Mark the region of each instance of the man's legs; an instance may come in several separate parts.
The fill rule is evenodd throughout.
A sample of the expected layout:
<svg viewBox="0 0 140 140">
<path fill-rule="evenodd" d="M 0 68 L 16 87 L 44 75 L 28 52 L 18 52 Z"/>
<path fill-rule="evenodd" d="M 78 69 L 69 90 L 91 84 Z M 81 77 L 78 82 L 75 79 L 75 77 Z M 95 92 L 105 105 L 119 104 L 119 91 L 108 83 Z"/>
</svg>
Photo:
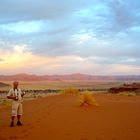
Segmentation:
<svg viewBox="0 0 140 140">
<path fill-rule="evenodd" d="M 12 116 L 11 118 L 11 122 L 10 127 L 13 127 L 14 126 L 14 122 L 15 116 Z"/>
<path fill-rule="evenodd" d="M 18 119 L 17 124 L 18 126 L 22 126 L 21 120 L 22 112 L 23 112 L 22 109 L 22 103 L 19 103 L 18 109 L 17 112 L 18 116 L 17 114 L 17 121 Z"/>
<path fill-rule="evenodd" d="M 17 121 L 18 119 L 17 124 L 18 126 L 22 126 L 22 124 L 20 120 L 21 119 L 21 115 L 17 115 Z"/>
<path fill-rule="evenodd" d="M 22 126 L 22 124 L 20 120 L 21 119 L 21 115 L 17 115 L 17 124 L 18 126 Z M 11 122 L 10 127 L 14 127 L 14 124 L 15 116 L 12 116 L 11 118 Z"/>
<path fill-rule="evenodd" d="M 21 115 L 17 115 L 17 120 L 20 121 L 21 117 Z"/>
<path fill-rule="evenodd" d="M 12 104 L 12 111 L 11 122 L 10 127 L 13 127 L 14 125 L 15 116 L 17 116 L 17 112 L 18 106 L 17 102 L 13 101 Z"/>
<path fill-rule="evenodd" d="M 15 116 L 12 116 L 11 119 L 12 122 L 14 122 Z"/>
<path fill-rule="evenodd" d="M 14 122 L 16 115 L 17 117 L 17 124 L 18 126 L 22 126 L 22 124 L 20 120 L 21 120 L 22 112 L 22 103 L 20 103 L 16 101 L 17 102 L 13 102 L 12 105 L 12 114 L 10 127 L 13 127 L 14 126 Z"/>
</svg>

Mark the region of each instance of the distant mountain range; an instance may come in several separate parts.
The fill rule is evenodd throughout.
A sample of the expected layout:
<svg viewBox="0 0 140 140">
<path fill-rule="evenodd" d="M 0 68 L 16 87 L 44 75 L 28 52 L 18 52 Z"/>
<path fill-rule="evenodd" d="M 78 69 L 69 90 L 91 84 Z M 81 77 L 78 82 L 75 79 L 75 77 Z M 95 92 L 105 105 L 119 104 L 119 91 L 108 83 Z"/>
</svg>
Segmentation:
<svg viewBox="0 0 140 140">
<path fill-rule="evenodd" d="M 96 81 L 101 80 L 105 80 L 122 81 L 130 80 L 133 81 L 139 81 L 140 79 L 140 75 L 129 75 L 113 76 L 106 76 L 96 75 L 92 75 L 84 74 L 76 73 L 76 74 L 60 75 L 40 75 L 24 74 L 8 75 L 0 75 L 0 81 L 12 81 L 16 80 L 23 81 L 36 81 L 47 80 L 54 81 L 71 80 L 92 80 Z"/>
</svg>

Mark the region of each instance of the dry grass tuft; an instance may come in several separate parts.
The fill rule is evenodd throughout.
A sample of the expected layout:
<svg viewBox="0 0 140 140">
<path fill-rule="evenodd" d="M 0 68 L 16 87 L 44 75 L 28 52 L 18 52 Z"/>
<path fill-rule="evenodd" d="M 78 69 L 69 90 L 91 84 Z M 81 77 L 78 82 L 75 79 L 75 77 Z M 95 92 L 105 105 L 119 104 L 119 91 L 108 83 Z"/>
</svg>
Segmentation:
<svg viewBox="0 0 140 140">
<path fill-rule="evenodd" d="M 75 88 L 69 87 L 71 88 L 67 88 L 62 91 L 62 94 L 78 94 L 79 92 L 79 90 Z"/>
<path fill-rule="evenodd" d="M 79 95 L 78 106 L 80 106 L 80 107 L 85 105 L 85 104 L 94 106 L 98 106 L 98 105 L 95 100 L 92 93 L 93 92 L 85 91 L 83 92 Z"/>
<path fill-rule="evenodd" d="M 0 103 L 0 105 L 7 106 L 11 106 L 11 101 L 7 100 L 1 100 Z"/>
<path fill-rule="evenodd" d="M 136 93 L 130 92 L 120 92 L 119 95 L 124 96 L 136 96 Z"/>
</svg>

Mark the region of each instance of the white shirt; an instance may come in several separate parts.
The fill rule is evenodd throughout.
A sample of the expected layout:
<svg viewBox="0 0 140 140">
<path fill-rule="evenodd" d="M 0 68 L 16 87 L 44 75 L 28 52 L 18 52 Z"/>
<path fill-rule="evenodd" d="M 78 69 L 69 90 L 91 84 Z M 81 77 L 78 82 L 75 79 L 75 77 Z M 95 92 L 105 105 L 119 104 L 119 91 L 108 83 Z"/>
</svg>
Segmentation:
<svg viewBox="0 0 140 140">
<path fill-rule="evenodd" d="M 15 89 L 11 88 L 8 93 L 7 96 L 13 96 L 14 98 L 14 96 L 18 97 L 18 101 L 22 101 L 22 98 L 21 93 L 22 95 L 21 89 L 18 89 L 20 88 L 13 90 Z"/>
</svg>

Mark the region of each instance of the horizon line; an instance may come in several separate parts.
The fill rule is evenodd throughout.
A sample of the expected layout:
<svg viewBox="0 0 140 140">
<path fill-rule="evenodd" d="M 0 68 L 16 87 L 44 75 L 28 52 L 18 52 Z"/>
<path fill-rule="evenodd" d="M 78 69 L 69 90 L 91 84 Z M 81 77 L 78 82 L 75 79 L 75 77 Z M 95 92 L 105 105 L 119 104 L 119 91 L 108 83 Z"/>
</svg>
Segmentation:
<svg viewBox="0 0 140 140">
<path fill-rule="evenodd" d="M 127 75 L 123 74 L 109 74 L 111 75 L 103 74 L 94 74 L 80 73 L 76 73 L 62 74 L 39 74 L 35 73 L 37 74 L 31 73 L 17 73 L 15 74 L 0 74 L 0 76 L 10 76 L 23 75 L 28 75 L 41 76 L 62 76 L 66 75 L 64 76 L 69 75 L 79 75 L 77 74 L 82 75 L 96 76 L 140 76 L 140 74 L 128 74 L 130 75 L 126 74 Z"/>
</svg>

